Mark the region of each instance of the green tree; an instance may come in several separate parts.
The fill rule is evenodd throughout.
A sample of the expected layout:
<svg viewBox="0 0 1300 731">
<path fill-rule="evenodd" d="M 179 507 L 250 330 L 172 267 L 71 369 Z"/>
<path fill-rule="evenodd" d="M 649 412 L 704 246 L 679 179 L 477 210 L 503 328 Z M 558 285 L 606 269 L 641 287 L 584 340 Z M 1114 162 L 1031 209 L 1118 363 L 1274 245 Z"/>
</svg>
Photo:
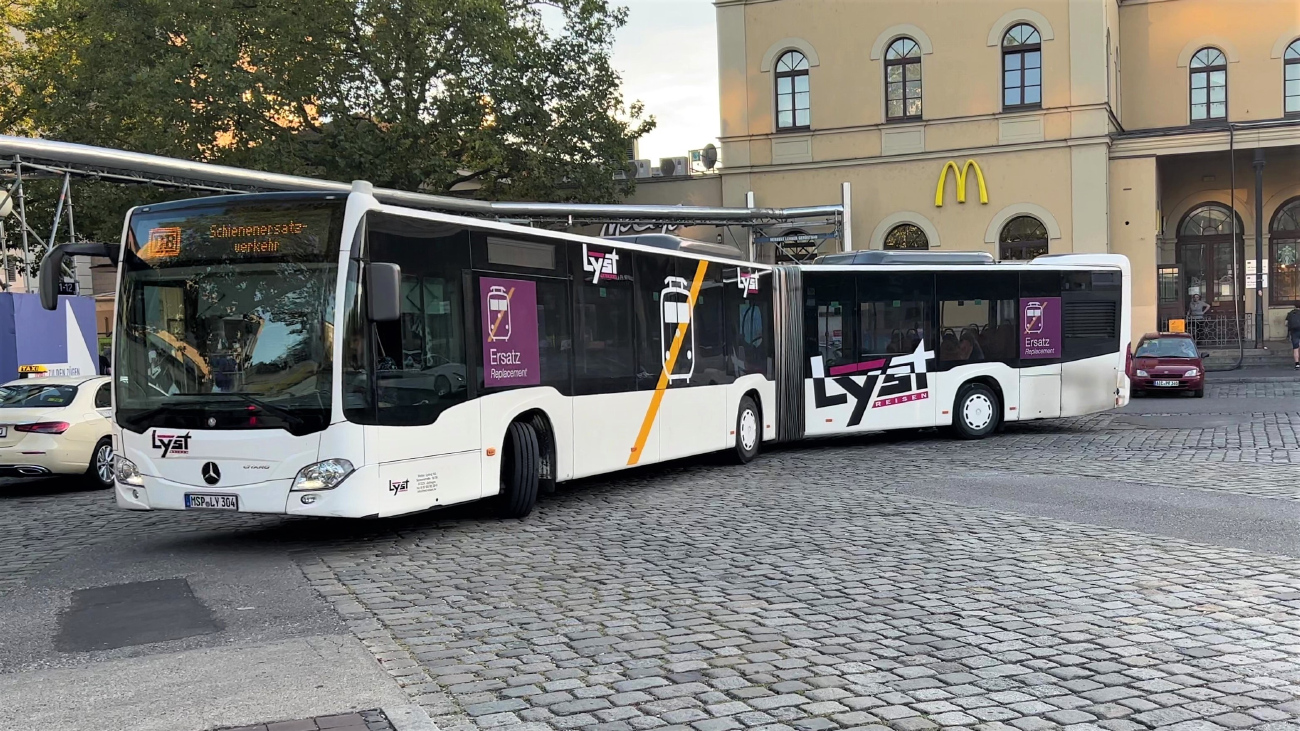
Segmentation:
<svg viewBox="0 0 1300 731">
<path fill-rule="evenodd" d="M 4 19 L 22 41 L 0 46 L 0 66 L 13 90 L 0 99 L 0 131 L 246 167 L 345 180 L 364 178 L 380 186 L 501 199 L 611 201 L 627 192 L 629 183 L 612 179 L 624 166 L 628 142 L 653 128 L 639 105 L 623 103 L 619 77 L 609 64 L 612 35 L 627 15 L 604 0 L 139 0 L 21 0 Z M 81 183 L 76 191 L 79 234 L 115 241 L 128 205 L 194 193 Z M 29 190 L 29 215 L 52 214 L 54 197 Z"/>
</svg>

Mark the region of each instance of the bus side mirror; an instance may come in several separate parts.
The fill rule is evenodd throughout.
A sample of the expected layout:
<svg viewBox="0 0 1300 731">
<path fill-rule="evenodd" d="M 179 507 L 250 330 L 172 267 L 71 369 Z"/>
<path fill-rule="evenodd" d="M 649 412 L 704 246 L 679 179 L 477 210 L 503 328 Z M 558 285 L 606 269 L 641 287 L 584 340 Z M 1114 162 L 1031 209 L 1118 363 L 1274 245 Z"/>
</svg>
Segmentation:
<svg viewBox="0 0 1300 731">
<path fill-rule="evenodd" d="M 108 258 L 115 266 L 118 262 L 119 245 L 87 242 L 85 243 L 70 243 L 54 246 L 46 254 L 41 264 L 38 274 L 39 294 L 42 307 L 47 310 L 58 310 L 59 285 L 64 261 L 67 257 L 77 255 Z"/>
<path fill-rule="evenodd" d="M 391 263 L 370 263 L 366 268 L 366 295 L 369 319 L 374 322 L 391 322 L 399 320 L 401 316 L 401 270 L 399 265 Z"/>
</svg>

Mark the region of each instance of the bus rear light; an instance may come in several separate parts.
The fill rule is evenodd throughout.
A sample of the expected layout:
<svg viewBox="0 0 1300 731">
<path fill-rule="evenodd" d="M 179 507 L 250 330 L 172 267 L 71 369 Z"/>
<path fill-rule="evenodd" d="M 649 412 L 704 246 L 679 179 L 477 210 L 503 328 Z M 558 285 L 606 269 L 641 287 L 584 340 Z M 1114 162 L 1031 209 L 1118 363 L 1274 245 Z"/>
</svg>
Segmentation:
<svg viewBox="0 0 1300 731">
<path fill-rule="evenodd" d="M 67 422 L 57 421 L 59 422 L 41 422 L 26 424 L 19 424 L 14 426 L 15 431 L 21 432 L 47 434 L 63 434 L 71 425 Z"/>
<path fill-rule="evenodd" d="M 493 447 L 486 448 L 486 456 L 491 457 L 496 455 L 497 450 Z"/>
</svg>

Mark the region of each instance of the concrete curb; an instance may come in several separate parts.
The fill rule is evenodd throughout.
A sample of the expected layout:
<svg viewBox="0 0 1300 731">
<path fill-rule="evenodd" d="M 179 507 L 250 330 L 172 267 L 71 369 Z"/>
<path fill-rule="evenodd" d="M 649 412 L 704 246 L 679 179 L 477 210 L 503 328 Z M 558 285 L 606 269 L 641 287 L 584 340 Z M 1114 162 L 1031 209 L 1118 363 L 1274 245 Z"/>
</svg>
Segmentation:
<svg viewBox="0 0 1300 731">
<path fill-rule="evenodd" d="M 424 710 L 419 705 L 404 705 L 400 706 L 386 707 L 382 709 L 396 731 L 441 731 L 438 727 Z"/>
<path fill-rule="evenodd" d="M 1226 371 L 1222 372 L 1206 371 L 1207 381 L 1210 385 L 1219 384 L 1266 383 L 1280 383 L 1293 382 L 1300 383 L 1300 373 L 1274 373 L 1254 375 L 1247 371 Z"/>
</svg>

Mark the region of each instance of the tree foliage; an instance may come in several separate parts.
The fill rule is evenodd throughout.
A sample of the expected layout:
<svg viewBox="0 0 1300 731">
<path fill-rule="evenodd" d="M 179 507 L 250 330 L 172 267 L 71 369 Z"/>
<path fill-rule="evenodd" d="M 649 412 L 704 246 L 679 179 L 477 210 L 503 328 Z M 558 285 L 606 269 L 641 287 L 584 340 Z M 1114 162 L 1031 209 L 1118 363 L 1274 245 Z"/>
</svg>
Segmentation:
<svg viewBox="0 0 1300 731">
<path fill-rule="evenodd" d="M 628 183 L 612 179 L 625 166 L 628 143 L 654 126 L 638 104 L 625 104 L 609 58 L 613 34 L 625 22 L 626 12 L 600 0 L 268 0 L 26 0 L 6 19 L 22 41 L 0 46 L 0 65 L 14 91 L 0 100 L 0 130 L 258 169 L 347 180 L 364 178 L 380 186 L 437 193 L 466 193 L 486 198 L 607 202 L 626 194 Z M 128 201 L 159 196 L 100 184 L 78 192 L 79 229 L 101 238 L 115 239 Z"/>
</svg>

